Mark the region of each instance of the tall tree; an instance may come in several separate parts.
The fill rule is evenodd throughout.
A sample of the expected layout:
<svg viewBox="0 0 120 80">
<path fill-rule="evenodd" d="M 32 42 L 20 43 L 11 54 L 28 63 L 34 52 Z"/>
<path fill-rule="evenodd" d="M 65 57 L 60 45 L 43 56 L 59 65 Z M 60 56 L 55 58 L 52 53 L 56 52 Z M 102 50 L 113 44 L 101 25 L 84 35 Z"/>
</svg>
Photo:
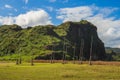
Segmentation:
<svg viewBox="0 0 120 80">
<path fill-rule="evenodd" d="M 75 42 L 73 49 L 74 49 L 73 52 L 73 62 L 75 65 L 75 60 L 76 48 L 76 44 Z"/>
<path fill-rule="evenodd" d="M 62 56 L 64 57 L 62 57 L 63 63 L 62 61 L 63 65 L 65 61 L 65 37 L 63 37 L 63 41 L 64 39 L 63 44 L 63 52 L 62 50 L 63 54 Z"/>
<path fill-rule="evenodd" d="M 91 41 L 90 52 L 89 64 L 90 65 L 92 65 L 91 60 L 92 60 L 92 56 L 93 44 L 93 36 L 91 36 Z"/>
<path fill-rule="evenodd" d="M 34 65 L 34 62 L 33 62 L 33 55 L 31 56 L 31 66 L 33 66 Z M 32 53 L 33 54 L 33 53 Z"/>
<path fill-rule="evenodd" d="M 84 43 L 84 39 L 81 39 L 81 43 L 80 50 L 79 58 L 80 64 L 82 64 L 83 56 Z"/>
</svg>

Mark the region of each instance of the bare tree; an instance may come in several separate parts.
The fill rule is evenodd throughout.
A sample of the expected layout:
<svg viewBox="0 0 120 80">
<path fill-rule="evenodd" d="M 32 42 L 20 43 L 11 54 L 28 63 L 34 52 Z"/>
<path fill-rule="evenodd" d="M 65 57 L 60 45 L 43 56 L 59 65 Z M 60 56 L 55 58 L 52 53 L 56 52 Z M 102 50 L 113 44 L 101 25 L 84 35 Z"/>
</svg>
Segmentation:
<svg viewBox="0 0 120 80">
<path fill-rule="evenodd" d="M 21 51 L 21 47 L 19 50 L 19 64 L 22 64 L 21 53 L 22 49 Z"/>
<path fill-rule="evenodd" d="M 81 38 L 80 44 L 81 42 L 80 46 L 80 50 L 79 59 L 81 65 L 82 63 L 83 55 L 84 43 L 83 35 L 82 34 L 80 28 L 79 29 L 79 35 L 78 33 L 80 40 Z"/>
<path fill-rule="evenodd" d="M 55 43 L 53 37 L 51 35 L 52 39 L 52 49 L 51 60 L 51 61 L 49 62 L 54 63 L 54 51 Z"/>
<path fill-rule="evenodd" d="M 82 64 L 83 56 L 84 43 L 84 39 L 81 39 L 81 43 L 80 50 L 79 58 L 80 64 Z"/>
<path fill-rule="evenodd" d="M 52 42 L 52 50 L 51 59 L 51 63 L 54 63 L 54 44 Z"/>
<path fill-rule="evenodd" d="M 73 62 L 75 65 L 75 58 L 76 48 L 76 44 L 75 42 L 73 49 L 74 49 L 73 52 L 74 50 L 73 55 Z"/>
<path fill-rule="evenodd" d="M 34 64 L 33 57 L 34 54 L 33 51 L 33 47 L 31 45 L 32 50 L 31 48 L 32 51 L 31 56 L 31 66 L 35 65 Z"/>
<path fill-rule="evenodd" d="M 31 66 L 35 65 L 34 64 L 33 60 L 33 56 L 31 56 Z"/>
<path fill-rule="evenodd" d="M 18 65 L 19 64 L 18 59 L 17 57 L 16 61 L 16 65 Z"/>
<path fill-rule="evenodd" d="M 92 65 L 91 61 L 92 59 L 92 55 L 93 43 L 93 36 L 91 36 L 91 41 L 90 52 L 89 64 L 90 65 Z"/>
<path fill-rule="evenodd" d="M 65 62 L 65 37 L 63 37 L 64 41 L 63 42 L 63 55 L 62 59 L 63 61 L 63 65 Z"/>
</svg>

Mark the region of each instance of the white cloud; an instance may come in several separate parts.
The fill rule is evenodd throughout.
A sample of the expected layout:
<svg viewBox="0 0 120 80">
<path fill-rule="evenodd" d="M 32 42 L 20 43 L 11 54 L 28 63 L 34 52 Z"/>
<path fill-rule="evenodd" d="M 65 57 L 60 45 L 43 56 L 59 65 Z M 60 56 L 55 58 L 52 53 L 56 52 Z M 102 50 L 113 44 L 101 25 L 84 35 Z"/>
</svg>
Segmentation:
<svg viewBox="0 0 120 80">
<path fill-rule="evenodd" d="M 81 7 L 67 8 L 62 8 L 58 10 L 58 13 L 57 18 L 62 20 L 63 22 L 68 21 L 79 21 L 83 19 L 87 20 L 91 22 L 95 25 L 96 25 L 98 29 L 98 33 L 100 37 L 104 42 L 106 46 L 116 47 L 120 47 L 120 19 L 115 19 L 115 17 L 111 16 L 112 17 L 108 17 L 110 14 L 119 9 L 117 8 L 111 8 L 105 7 L 107 8 L 101 8 L 94 6 L 79 6 Z"/>
<path fill-rule="evenodd" d="M 14 23 L 15 18 L 13 17 L 4 17 L 0 16 L 0 25 L 4 24 L 8 24 L 9 25 Z"/>
<path fill-rule="evenodd" d="M 6 8 L 10 8 L 8 9 L 14 8 L 10 5 L 6 4 L 3 6 Z"/>
<path fill-rule="evenodd" d="M 108 16 L 114 11 L 119 9 L 117 8 L 103 8 L 101 9 L 97 9 L 100 11 L 98 12 L 104 14 L 104 16 Z"/>
<path fill-rule="evenodd" d="M 25 4 L 27 4 L 29 0 L 24 0 Z"/>
<path fill-rule="evenodd" d="M 56 2 L 56 0 L 48 0 L 51 2 Z"/>
<path fill-rule="evenodd" d="M 105 42 L 106 46 L 108 46 L 119 47 L 120 45 L 120 44 L 117 43 L 120 43 L 120 37 L 119 39 L 120 35 L 119 32 L 120 34 L 120 28 L 119 30 L 120 25 L 118 24 L 120 24 L 120 20 L 118 19 L 119 20 L 115 20 L 115 19 L 111 17 L 112 18 L 105 18 L 101 15 L 97 15 L 89 18 L 86 18 L 87 20 L 91 22 L 97 26 L 99 35 L 101 39 Z M 115 44 L 116 43 L 118 44 Z"/>
<path fill-rule="evenodd" d="M 59 16 L 58 14 L 57 18 L 63 20 L 63 22 L 68 21 L 78 21 L 87 17 L 91 16 L 93 14 L 91 8 L 87 6 L 82 6 L 82 7 L 68 8 L 62 8 L 58 10 Z"/>
<path fill-rule="evenodd" d="M 17 9 L 11 6 L 12 5 L 5 4 L 4 7 L 5 8 L 16 11 L 17 13 Z"/>
<path fill-rule="evenodd" d="M 24 28 L 28 26 L 43 25 L 52 24 L 50 19 L 51 19 L 47 12 L 43 10 L 39 9 L 40 10 L 36 10 L 32 11 L 34 10 L 28 12 L 24 14 L 21 14 L 17 16 L 13 17 L 6 17 L 0 16 L 0 23 L 1 25 L 6 24 L 17 24 L 23 27 Z"/>
</svg>

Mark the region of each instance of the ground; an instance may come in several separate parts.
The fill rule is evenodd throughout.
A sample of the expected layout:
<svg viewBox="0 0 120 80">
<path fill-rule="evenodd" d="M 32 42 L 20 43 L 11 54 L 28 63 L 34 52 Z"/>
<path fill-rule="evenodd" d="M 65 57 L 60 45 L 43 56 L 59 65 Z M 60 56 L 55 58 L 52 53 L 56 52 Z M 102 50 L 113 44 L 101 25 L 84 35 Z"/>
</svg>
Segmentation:
<svg viewBox="0 0 120 80">
<path fill-rule="evenodd" d="M 30 63 L 24 63 L 20 65 L 15 65 L 17 64 L 13 63 L 9 62 L 11 63 L 0 63 L 0 80 L 120 80 L 120 66 L 118 65 L 96 65 L 80 64 L 74 64 L 70 63 L 66 64 L 56 63 L 51 64 L 49 63 L 35 63 L 35 65 L 33 66 L 30 65 Z"/>
</svg>

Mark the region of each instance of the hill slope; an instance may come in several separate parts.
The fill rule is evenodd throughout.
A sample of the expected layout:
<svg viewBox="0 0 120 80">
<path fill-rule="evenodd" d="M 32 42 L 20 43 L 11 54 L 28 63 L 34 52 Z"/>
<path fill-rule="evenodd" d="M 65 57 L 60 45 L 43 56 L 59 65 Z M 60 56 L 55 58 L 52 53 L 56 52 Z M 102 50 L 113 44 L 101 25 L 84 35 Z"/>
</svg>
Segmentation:
<svg viewBox="0 0 120 80">
<path fill-rule="evenodd" d="M 105 50 L 106 50 L 107 60 L 115 60 L 120 61 L 120 48 L 116 48 L 106 47 Z"/>
<path fill-rule="evenodd" d="M 77 60 L 82 55 L 84 60 L 88 60 L 90 55 L 90 51 L 91 43 L 92 41 L 92 59 L 95 60 L 101 60 L 105 59 L 105 50 L 103 42 L 100 40 L 97 34 L 97 29 L 94 25 L 89 22 L 85 20 L 83 20 L 79 22 L 66 22 L 56 27 L 52 25 L 41 26 L 29 27 L 25 29 L 22 29 L 20 26 L 16 25 L 4 25 L 0 27 L 0 56 L 3 58 L 16 58 L 20 56 L 22 56 L 23 59 L 27 59 L 30 58 L 31 55 L 33 55 L 35 59 L 50 59 L 51 54 L 54 53 L 55 59 L 62 59 L 63 51 L 66 55 L 66 58 L 69 59 L 73 59 L 73 55 Z"/>
</svg>

